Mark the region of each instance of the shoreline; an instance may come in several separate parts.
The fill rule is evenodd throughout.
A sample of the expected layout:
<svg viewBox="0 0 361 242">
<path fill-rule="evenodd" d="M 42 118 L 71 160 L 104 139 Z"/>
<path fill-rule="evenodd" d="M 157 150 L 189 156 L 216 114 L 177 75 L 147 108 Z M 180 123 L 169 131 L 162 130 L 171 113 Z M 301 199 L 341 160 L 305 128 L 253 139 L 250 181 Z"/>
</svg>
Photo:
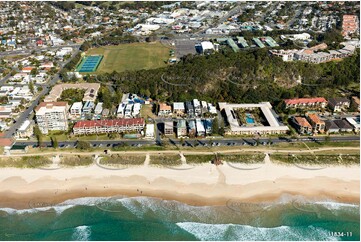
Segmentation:
<svg viewBox="0 0 361 242">
<path fill-rule="evenodd" d="M 309 201 L 330 201 L 356 204 L 360 204 L 360 169 L 359 165 L 349 166 L 333 166 L 318 170 L 307 170 L 294 166 L 288 166 L 271 163 L 266 157 L 265 164 L 255 170 L 237 169 L 227 164 L 217 166 L 210 164 L 197 165 L 187 170 L 178 170 L 167 168 L 160 168 L 147 165 L 120 170 L 107 170 L 94 165 L 88 167 L 66 168 L 55 170 L 5 168 L 0 169 L 0 207 L 6 207 L 20 209 L 33 208 L 37 203 L 41 207 L 53 206 L 66 200 L 85 197 L 108 197 L 117 196 L 136 197 L 143 196 L 169 200 L 175 200 L 189 205 L 202 206 L 226 205 L 229 200 L 238 202 L 251 203 L 280 202 L 285 197 L 295 197 L 300 196 Z"/>
</svg>

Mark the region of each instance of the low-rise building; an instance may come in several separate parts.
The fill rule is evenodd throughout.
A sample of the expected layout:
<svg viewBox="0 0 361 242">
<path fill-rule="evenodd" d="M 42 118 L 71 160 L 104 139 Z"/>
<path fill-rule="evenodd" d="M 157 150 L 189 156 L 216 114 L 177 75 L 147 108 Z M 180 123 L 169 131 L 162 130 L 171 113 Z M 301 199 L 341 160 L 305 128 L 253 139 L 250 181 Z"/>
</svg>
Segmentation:
<svg viewBox="0 0 361 242">
<path fill-rule="evenodd" d="M 171 114 L 171 106 L 166 104 L 167 103 L 159 103 L 158 117 L 159 116 L 169 116 L 167 115 Z"/>
<path fill-rule="evenodd" d="M 147 124 L 146 127 L 145 137 L 148 138 L 154 138 L 154 134 L 155 126 L 154 124 Z"/>
<path fill-rule="evenodd" d="M 82 106 L 83 108 L 82 102 L 77 102 L 73 103 L 73 104 L 70 109 L 70 114 L 74 117 L 79 118 L 81 116 L 82 112 Z"/>
<path fill-rule="evenodd" d="M 314 98 L 303 98 L 289 99 L 285 99 L 284 101 L 286 108 L 317 108 L 315 107 L 321 108 L 325 108 L 327 104 L 327 103 L 326 99 L 322 97 L 318 97 Z"/>
<path fill-rule="evenodd" d="M 176 116 L 180 117 L 184 116 L 185 112 L 185 107 L 184 102 L 174 102 L 173 105 L 173 112 Z"/>
<path fill-rule="evenodd" d="M 94 102 L 90 101 L 86 101 L 83 107 L 82 113 L 83 112 L 85 114 L 91 114 L 95 106 Z"/>
<path fill-rule="evenodd" d="M 201 105 L 198 99 L 193 99 L 193 103 L 194 111 L 196 116 L 200 116 L 202 112 L 201 109 Z"/>
<path fill-rule="evenodd" d="M 327 133 L 337 133 L 341 130 L 340 129 L 337 125 L 333 120 L 326 120 L 325 122 L 325 126 Z"/>
<path fill-rule="evenodd" d="M 191 137 L 195 137 L 196 135 L 196 125 L 195 120 L 189 120 L 188 123 L 188 136 Z"/>
<path fill-rule="evenodd" d="M 194 118 L 195 113 L 193 104 L 191 103 L 193 102 L 188 102 L 190 101 L 186 102 L 186 111 L 189 118 Z"/>
<path fill-rule="evenodd" d="M 325 130 L 325 122 L 319 118 L 320 117 L 316 114 L 309 114 L 308 113 L 307 118 L 313 129 L 313 132 L 316 133 L 323 133 Z"/>
<path fill-rule="evenodd" d="M 178 137 L 183 137 L 187 135 L 187 131 L 186 120 L 180 119 L 182 120 L 178 120 L 177 123 L 177 137 L 180 138 Z"/>
<path fill-rule="evenodd" d="M 103 108 L 103 104 L 104 103 L 101 102 L 97 103 L 97 104 L 94 110 L 94 114 L 99 115 L 102 113 Z"/>
<path fill-rule="evenodd" d="M 346 98 L 340 97 L 338 98 L 329 98 L 328 101 L 328 106 L 330 107 L 333 112 L 339 112 L 347 110 L 350 106 L 350 101 Z"/>
<path fill-rule="evenodd" d="M 356 117 L 347 117 L 346 119 L 353 128 L 356 133 L 359 133 L 360 129 L 360 116 Z"/>
<path fill-rule="evenodd" d="M 339 128 L 341 132 L 351 132 L 353 131 L 353 127 L 345 120 L 341 119 L 337 120 L 334 120 L 335 123 Z"/>
<path fill-rule="evenodd" d="M 165 121 L 164 124 L 164 134 L 167 135 L 172 135 L 174 130 L 173 121 Z"/>
<path fill-rule="evenodd" d="M 32 136 L 33 135 L 33 131 L 34 125 L 32 121 L 28 120 L 25 120 L 17 131 L 16 134 L 16 138 L 28 138 Z"/>
<path fill-rule="evenodd" d="M 284 134 L 288 132 L 289 128 L 285 125 L 280 122 L 278 115 L 274 111 L 271 104 L 268 102 L 263 102 L 256 104 L 246 103 L 248 104 L 231 104 L 220 102 L 219 107 L 220 111 L 225 113 L 229 125 L 226 130 L 224 134 L 235 135 L 247 135 L 260 134 L 258 135 L 267 134 Z M 255 110 L 259 110 L 260 115 L 263 115 L 266 121 L 262 124 L 261 122 L 255 123 L 255 119 L 247 117 L 248 120 L 252 122 L 248 123 L 243 123 L 239 121 L 235 111 L 240 109 L 252 111 Z"/>
<path fill-rule="evenodd" d="M 295 127 L 300 134 L 311 134 L 312 132 L 312 127 L 306 119 L 307 118 L 301 117 L 293 117 L 293 119 L 292 120 Z"/>
<path fill-rule="evenodd" d="M 208 135 L 212 134 L 213 128 L 213 120 L 211 119 L 204 119 L 203 122 L 205 129 L 207 135 Z"/>
<path fill-rule="evenodd" d="M 111 133 L 130 132 L 134 131 L 138 132 L 143 130 L 145 126 L 145 122 L 143 118 L 131 118 L 129 119 L 122 119 L 100 120 L 89 120 L 79 121 L 74 125 L 73 129 L 73 133 L 76 135 L 90 134 L 103 133 Z"/>
<path fill-rule="evenodd" d="M 206 132 L 202 121 L 200 120 L 202 119 L 198 119 L 194 120 L 196 121 L 196 133 L 198 137 L 201 137 L 206 135 Z"/>
</svg>

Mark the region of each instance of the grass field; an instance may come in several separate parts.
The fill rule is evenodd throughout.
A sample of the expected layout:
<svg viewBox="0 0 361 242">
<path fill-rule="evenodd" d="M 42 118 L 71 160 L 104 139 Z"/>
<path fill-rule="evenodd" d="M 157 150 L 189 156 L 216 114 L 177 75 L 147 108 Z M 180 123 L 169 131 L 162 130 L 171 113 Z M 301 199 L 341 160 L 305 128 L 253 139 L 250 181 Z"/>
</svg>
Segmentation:
<svg viewBox="0 0 361 242">
<path fill-rule="evenodd" d="M 114 46 L 108 46 L 90 49 L 87 51 L 86 55 L 103 55 L 104 57 L 97 70 L 96 73 L 102 73 L 107 72 L 109 73 L 114 71 L 121 72 L 128 70 L 152 69 L 166 66 L 164 61 L 168 60 L 169 56 L 169 48 L 168 48 L 157 42 L 153 43 L 137 43 L 125 44 Z"/>
</svg>

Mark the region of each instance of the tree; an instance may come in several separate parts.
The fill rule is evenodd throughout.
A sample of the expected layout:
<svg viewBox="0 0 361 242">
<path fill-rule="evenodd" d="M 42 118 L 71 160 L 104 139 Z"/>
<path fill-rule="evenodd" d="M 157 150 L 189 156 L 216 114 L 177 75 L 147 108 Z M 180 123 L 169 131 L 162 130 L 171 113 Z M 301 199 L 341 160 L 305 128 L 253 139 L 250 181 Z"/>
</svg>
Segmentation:
<svg viewBox="0 0 361 242">
<path fill-rule="evenodd" d="M 76 148 L 81 150 L 85 150 L 90 149 L 91 146 L 89 142 L 85 141 L 78 141 L 77 144 Z"/>
<path fill-rule="evenodd" d="M 58 142 L 56 137 L 51 137 L 51 141 L 53 148 L 58 148 L 59 147 Z"/>
<path fill-rule="evenodd" d="M 217 117 L 213 119 L 212 126 L 212 134 L 219 134 L 219 126 L 218 119 Z"/>
<path fill-rule="evenodd" d="M 31 93 L 34 94 L 34 85 L 32 81 L 30 81 L 28 86 Z"/>
<path fill-rule="evenodd" d="M 39 148 L 40 147 L 42 146 L 43 139 L 42 135 L 43 137 L 43 135 L 38 125 L 36 125 L 35 124 L 34 129 L 33 131 L 38 143 Z"/>
</svg>

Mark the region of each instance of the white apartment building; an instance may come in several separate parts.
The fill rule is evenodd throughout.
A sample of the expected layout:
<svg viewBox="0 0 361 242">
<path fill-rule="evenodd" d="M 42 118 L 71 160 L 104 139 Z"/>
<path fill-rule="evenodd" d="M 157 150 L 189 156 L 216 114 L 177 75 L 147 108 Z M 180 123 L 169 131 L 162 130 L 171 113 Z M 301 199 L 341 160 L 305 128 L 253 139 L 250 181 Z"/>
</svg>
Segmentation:
<svg viewBox="0 0 361 242">
<path fill-rule="evenodd" d="M 55 130 L 60 130 L 60 131 L 64 130 L 64 131 L 68 129 L 67 113 L 68 107 L 68 106 L 67 102 L 41 102 L 35 109 L 36 120 L 38 124 L 40 131 L 44 134 L 48 134 L 48 131 Z"/>
</svg>

